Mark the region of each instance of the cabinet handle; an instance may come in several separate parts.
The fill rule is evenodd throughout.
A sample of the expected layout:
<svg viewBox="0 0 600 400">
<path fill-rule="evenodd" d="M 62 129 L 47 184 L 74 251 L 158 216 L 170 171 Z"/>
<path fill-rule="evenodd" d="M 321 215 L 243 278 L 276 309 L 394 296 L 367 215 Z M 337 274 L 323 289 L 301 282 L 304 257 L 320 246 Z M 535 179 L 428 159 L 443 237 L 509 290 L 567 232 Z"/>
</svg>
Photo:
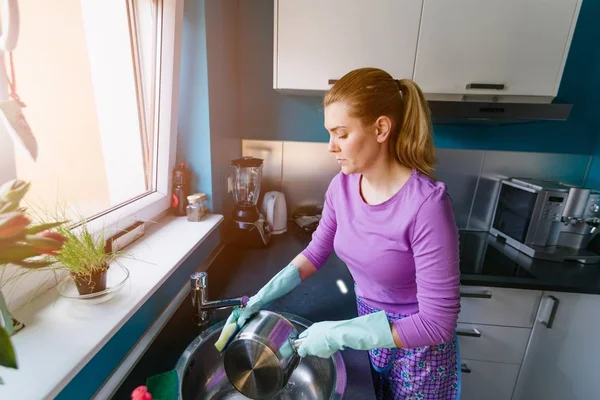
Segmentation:
<svg viewBox="0 0 600 400">
<path fill-rule="evenodd" d="M 329 79 L 328 82 L 329 85 L 333 85 L 339 80 L 337 79 Z"/>
<path fill-rule="evenodd" d="M 492 297 L 492 292 L 491 292 L 487 290 L 482 290 L 484 291 L 476 292 L 460 292 L 460 297 L 469 298 L 474 298 L 491 299 Z"/>
<path fill-rule="evenodd" d="M 466 89 L 477 89 L 494 90 L 498 90 L 500 91 L 505 89 L 505 85 L 503 84 L 496 84 L 476 83 L 471 83 L 466 85 Z"/>
<path fill-rule="evenodd" d="M 477 338 L 481 337 L 481 333 L 478 329 L 474 328 L 472 330 L 462 331 L 456 331 L 457 336 L 473 337 Z"/>
<path fill-rule="evenodd" d="M 548 315 L 540 319 L 542 324 L 547 327 L 545 328 L 551 329 L 554 321 L 558 306 L 560 302 L 556 297 L 550 295 L 546 297 L 545 302 L 541 307 L 544 309 L 540 311 Z M 551 302 L 551 304 L 548 303 Z"/>
<path fill-rule="evenodd" d="M 471 373 L 471 369 L 469 368 L 467 364 L 463 363 L 461 363 L 461 372 L 464 373 Z"/>
</svg>

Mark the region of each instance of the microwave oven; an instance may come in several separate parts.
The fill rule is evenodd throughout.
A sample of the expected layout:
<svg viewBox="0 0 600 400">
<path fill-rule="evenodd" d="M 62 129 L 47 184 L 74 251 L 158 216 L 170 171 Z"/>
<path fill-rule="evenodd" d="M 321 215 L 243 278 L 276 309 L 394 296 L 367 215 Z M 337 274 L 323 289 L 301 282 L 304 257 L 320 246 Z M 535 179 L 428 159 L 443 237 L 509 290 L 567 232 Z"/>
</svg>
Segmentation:
<svg viewBox="0 0 600 400">
<path fill-rule="evenodd" d="M 531 257 L 555 261 L 575 260 L 585 263 L 594 263 L 600 261 L 600 255 L 585 249 L 593 231 L 590 221 L 597 219 L 600 208 L 600 193 L 555 181 L 512 178 L 500 181 L 500 188 L 496 199 L 490 231 L 493 236 Z"/>
</svg>

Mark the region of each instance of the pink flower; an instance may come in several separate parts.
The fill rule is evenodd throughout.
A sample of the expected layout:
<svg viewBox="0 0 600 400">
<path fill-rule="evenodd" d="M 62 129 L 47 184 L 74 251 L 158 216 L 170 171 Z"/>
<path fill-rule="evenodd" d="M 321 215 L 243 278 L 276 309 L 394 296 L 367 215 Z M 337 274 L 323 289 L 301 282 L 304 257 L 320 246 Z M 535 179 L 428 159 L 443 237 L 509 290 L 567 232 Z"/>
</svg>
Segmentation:
<svg viewBox="0 0 600 400">
<path fill-rule="evenodd" d="M 131 400 L 152 400 L 152 396 L 148 391 L 147 387 L 145 386 L 139 386 L 132 392 L 131 396 Z"/>
<path fill-rule="evenodd" d="M 29 218 L 24 215 L 20 212 L 11 212 L 0 216 L 0 239 L 5 239 L 17 236 L 20 236 L 24 234 L 27 227 L 31 222 Z"/>
<path fill-rule="evenodd" d="M 32 235 L 25 235 L 24 241 L 32 246 L 35 251 L 40 254 L 44 254 L 53 255 L 57 253 L 57 251 L 61 249 L 63 245 L 63 243 L 66 239 L 61 235 L 59 233 L 47 231 L 43 231 L 38 234 Z"/>
<path fill-rule="evenodd" d="M 66 240 L 66 238 L 60 234 L 56 232 L 49 231 L 45 231 L 38 234 L 38 236 L 48 239 L 43 244 L 42 242 L 40 247 L 36 247 L 36 251 L 42 254 L 54 255 L 61 249 L 63 244 Z"/>
</svg>

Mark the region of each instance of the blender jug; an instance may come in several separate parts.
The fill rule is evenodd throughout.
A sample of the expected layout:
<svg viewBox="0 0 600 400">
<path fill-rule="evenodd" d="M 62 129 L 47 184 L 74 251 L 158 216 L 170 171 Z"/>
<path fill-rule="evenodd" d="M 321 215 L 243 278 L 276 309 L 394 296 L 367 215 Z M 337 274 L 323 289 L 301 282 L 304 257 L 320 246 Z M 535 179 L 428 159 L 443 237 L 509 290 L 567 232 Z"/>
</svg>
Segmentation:
<svg viewBox="0 0 600 400">
<path fill-rule="evenodd" d="M 234 197 L 237 206 L 245 208 L 249 208 L 256 207 L 260 193 L 262 173 L 262 160 L 250 157 L 246 157 L 233 161 L 232 163 L 234 178 L 234 185 L 233 189 Z"/>
<path fill-rule="evenodd" d="M 240 238 L 240 242 L 254 242 L 254 239 L 258 239 L 261 244 L 266 246 L 269 242 L 271 233 L 267 221 L 259 211 L 257 206 L 260 194 L 263 164 L 263 160 L 258 158 L 250 157 L 245 157 L 231 161 L 233 179 L 233 196 L 235 201 L 235 205 L 232 214 L 232 221 L 236 229 L 235 235 Z"/>
</svg>

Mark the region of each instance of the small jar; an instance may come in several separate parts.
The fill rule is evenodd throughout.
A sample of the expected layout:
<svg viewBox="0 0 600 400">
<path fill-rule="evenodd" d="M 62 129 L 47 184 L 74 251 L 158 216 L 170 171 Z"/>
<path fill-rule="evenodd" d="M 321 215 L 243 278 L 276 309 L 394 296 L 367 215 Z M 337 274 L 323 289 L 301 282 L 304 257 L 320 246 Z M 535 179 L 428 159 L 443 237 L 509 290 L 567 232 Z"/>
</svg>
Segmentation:
<svg viewBox="0 0 600 400">
<path fill-rule="evenodd" d="M 187 197 L 188 201 L 188 204 L 186 208 L 187 220 L 189 221 L 196 222 L 204 220 L 207 216 L 209 212 L 208 211 L 207 196 L 203 193 L 197 193 Z"/>
</svg>

